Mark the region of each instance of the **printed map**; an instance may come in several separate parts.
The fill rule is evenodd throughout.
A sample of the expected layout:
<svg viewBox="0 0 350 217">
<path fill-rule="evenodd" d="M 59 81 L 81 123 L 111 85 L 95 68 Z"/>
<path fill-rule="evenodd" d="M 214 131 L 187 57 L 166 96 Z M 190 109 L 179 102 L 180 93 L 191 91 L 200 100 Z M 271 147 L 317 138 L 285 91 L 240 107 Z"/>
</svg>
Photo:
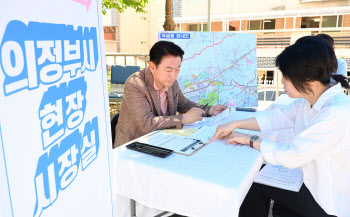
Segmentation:
<svg viewBox="0 0 350 217">
<path fill-rule="evenodd" d="M 209 105 L 221 104 L 227 105 L 228 100 L 234 98 L 236 101 L 237 106 L 250 107 L 258 107 L 257 92 L 257 72 L 256 49 L 256 34 L 240 33 L 210 32 L 159 32 L 158 39 L 172 41 L 181 47 L 185 52 L 178 80 L 181 90 L 190 100 L 204 104 L 209 103 Z"/>
</svg>

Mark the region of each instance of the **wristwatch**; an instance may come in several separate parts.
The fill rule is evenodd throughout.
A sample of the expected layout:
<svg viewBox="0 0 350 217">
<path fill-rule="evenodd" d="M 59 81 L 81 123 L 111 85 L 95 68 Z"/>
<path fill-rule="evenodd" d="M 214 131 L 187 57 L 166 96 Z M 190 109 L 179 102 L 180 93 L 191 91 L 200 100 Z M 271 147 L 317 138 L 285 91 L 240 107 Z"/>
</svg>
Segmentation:
<svg viewBox="0 0 350 217">
<path fill-rule="evenodd" d="M 259 138 L 259 136 L 258 136 L 254 135 L 256 136 L 251 136 L 250 139 L 250 147 L 253 148 L 255 148 L 253 146 L 253 142 L 258 140 Z"/>
</svg>

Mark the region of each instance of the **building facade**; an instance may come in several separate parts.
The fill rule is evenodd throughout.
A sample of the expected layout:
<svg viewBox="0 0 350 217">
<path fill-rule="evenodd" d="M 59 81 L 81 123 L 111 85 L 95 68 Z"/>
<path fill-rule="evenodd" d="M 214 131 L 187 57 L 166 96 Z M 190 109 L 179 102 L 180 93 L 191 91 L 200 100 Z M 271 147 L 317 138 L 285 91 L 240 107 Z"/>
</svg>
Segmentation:
<svg viewBox="0 0 350 217">
<path fill-rule="evenodd" d="M 345 59 L 350 68 L 350 0 L 282 0 L 278 1 L 274 0 L 252 0 L 248 1 L 238 0 L 211 0 L 211 31 L 226 32 L 238 32 L 253 33 L 257 35 L 257 47 L 258 77 L 273 81 L 280 80 L 274 62 L 276 56 L 286 47 L 295 42 L 298 38 L 308 35 L 316 35 L 320 33 L 325 33 L 331 35 L 335 40 L 335 50 L 338 57 Z M 156 0 L 151 2 L 147 7 L 147 14 L 139 14 L 130 9 L 121 14 L 118 13 L 116 21 L 116 44 L 117 49 L 113 52 L 130 53 L 148 53 L 149 49 L 157 40 L 158 31 L 162 31 L 164 22 L 165 12 L 165 0 Z M 208 0 L 174 0 L 174 19 L 177 26 L 176 31 L 208 31 L 207 19 L 208 7 Z M 105 25 L 105 40 L 108 41 L 112 27 Z M 107 41 L 106 43 L 106 52 L 112 52 L 108 47 Z M 348 68 L 348 76 L 350 69 Z"/>
</svg>

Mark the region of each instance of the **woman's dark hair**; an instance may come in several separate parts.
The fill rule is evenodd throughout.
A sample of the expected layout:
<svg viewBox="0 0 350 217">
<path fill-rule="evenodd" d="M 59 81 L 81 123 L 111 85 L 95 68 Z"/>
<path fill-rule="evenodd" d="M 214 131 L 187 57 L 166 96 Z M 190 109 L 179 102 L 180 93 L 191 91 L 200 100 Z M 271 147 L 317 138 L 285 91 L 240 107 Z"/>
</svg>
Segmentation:
<svg viewBox="0 0 350 217">
<path fill-rule="evenodd" d="M 319 34 L 316 36 L 325 40 L 329 43 L 330 43 L 331 46 L 334 47 L 334 40 L 330 35 L 326 34 Z"/>
<path fill-rule="evenodd" d="M 329 84 L 331 76 L 336 81 L 341 83 L 342 87 L 349 89 L 350 87 L 347 78 L 341 75 L 333 75 L 337 70 L 338 65 L 334 50 L 330 45 L 330 44 L 321 38 L 316 36 L 306 36 L 299 39 L 292 45 L 288 47 L 280 54 L 276 57 L 276 65 L 280 70 L 285 78 L 291 81 L 291 82 L 299 92 L 304 93 L 312 92 L 307 83 L 310 81 L 318 81 L 325 85 Z"/>
<path fill-rule="evenodd" d="M 163 57 L 169 55 L 177 57 L 181 57 L 181 61 L 183 59 L 184 51 L 177 45 L 172 42 L 166 41 L 160 41 L 156 43 L 152 46 L 152 47 L 149 54 L 150 56 L 150 61 L 154 63 L 156 66 L 157 68 L 159 64 L 160 64 Z"/>
</svg>

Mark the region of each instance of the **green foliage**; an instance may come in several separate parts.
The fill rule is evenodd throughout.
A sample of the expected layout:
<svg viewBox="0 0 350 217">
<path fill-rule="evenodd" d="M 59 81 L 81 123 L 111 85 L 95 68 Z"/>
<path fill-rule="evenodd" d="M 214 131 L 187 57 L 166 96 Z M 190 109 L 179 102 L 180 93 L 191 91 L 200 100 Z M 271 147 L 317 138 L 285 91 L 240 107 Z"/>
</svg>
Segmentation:
<svg viewBox="0 0 350 217">
<path fill-rule="evenodd" d="M 130 7 L 136 10 L 136 12 L 146 13 L 146 11 L 144 9 L 146 6 L 151 0 L 102 0 L 102 12 L 105 16 L 107 8 L 108 9 L 117 9 L 120 13 L 124 12 L 124 10 Z"/>
</svg>

